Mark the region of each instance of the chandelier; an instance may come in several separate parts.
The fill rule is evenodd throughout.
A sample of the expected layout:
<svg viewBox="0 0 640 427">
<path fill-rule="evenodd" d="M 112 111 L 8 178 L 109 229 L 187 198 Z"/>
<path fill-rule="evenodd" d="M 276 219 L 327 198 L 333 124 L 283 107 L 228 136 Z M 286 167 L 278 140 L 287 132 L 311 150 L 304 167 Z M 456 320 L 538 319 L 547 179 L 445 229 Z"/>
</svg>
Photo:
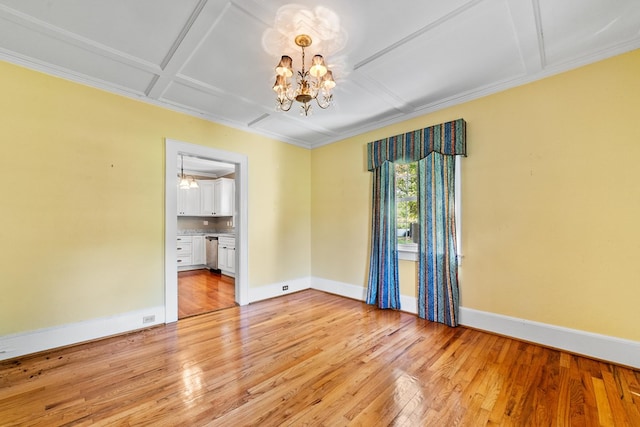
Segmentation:
<svg viewBox="0 0 640 427">
<path fill-rule="evenodd" d="M 276 93 L 276 110 L 281 111 L 289 111 L 294 101 L 301 103 L 301 115 L 308 116 L 311 112 L 310 102 L 314 99 L 320 108 L 325 109 L 331 105 L 333 98 L 331 91 L 336 85 L 332 73 L 326 66 L 322 55 L 314 55 L 310 69 L 305 71 L 305 48 L 313 44 L 310 36 L 302 34 L 295 37 L 295 43 L 302 49 L 302 69 L 297 72 L 296 85 L 291 85 L 289 78 L 293 77 L 292 58 L 284 54 L 275 69 L 276 73 L 276 79 L 273 89 Z"/>
</svg>

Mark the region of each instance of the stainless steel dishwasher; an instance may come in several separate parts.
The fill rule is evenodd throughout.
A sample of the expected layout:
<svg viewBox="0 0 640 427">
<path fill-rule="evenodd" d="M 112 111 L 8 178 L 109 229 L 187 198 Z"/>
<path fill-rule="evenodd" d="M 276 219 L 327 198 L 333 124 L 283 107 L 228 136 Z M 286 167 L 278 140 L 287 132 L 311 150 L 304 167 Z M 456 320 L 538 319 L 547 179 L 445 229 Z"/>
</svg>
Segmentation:
<svg viewBox="0 0 640 427">
<path fill-rule="evenodd" d="M 218 263 L 218 236 L 206 236 L 206 266 L 212 271 L 219 272 Z"/>
</svg>

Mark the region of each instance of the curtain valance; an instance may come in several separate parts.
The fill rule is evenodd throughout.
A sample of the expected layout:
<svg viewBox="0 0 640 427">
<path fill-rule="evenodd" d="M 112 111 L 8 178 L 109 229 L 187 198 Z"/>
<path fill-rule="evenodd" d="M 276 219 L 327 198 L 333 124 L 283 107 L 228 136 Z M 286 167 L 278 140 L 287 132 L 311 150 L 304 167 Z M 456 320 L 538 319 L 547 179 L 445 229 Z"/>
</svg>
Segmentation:
<svg viewBox="0 0 640 427">
<path fill-rule="evenodd" d="M 368 159 L 368 170 L 371 171 L 379 167 L 386 161 L 399 161 L 404 163 L 416 161 L 426 157 L 431 153 L 435 152 L 446 155 L 466 155 L 466 123 L 463 118 L 452 121 L 413 131 L 368 143 L 367 147 Z"/>
</svg>

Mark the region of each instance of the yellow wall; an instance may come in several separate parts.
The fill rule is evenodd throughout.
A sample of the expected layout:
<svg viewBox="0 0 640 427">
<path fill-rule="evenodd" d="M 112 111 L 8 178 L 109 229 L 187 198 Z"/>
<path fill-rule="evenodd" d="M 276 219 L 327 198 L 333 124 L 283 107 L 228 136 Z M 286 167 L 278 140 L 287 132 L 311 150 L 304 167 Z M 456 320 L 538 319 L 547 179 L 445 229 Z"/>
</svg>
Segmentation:
<svg viewBox="0 0 640 427">
<path fill-rule="evenodd" d="M 468 157 L 462 160 L 462 228 L 461 303 L 464 307 L 623 338 L 640 341 L 638 301 L 640 297 L 640 166 L 640 49 L 595 64 L 315 149 L 312 154 L 312 276 L 365 286 L 368 259 L 370 188 L 370 177 L 364 165 L 365 145 L 370 141 L 459 118 L 467 120 Z M 415 265 L 402 260 L 400 268 L 402 294 L 415 295 Z"/>
<path fill-rule="evenodd" d="M 0 335 L 8 334 L 117 314 L 164 304 L 164 139 L 169 138 L 245 154 L 249 161 L 249 286 L 254 287 L 308 276 L 310 271 L 310 151 L 276 141 L 0 62 L 0 106 L 2 150 L 0 157 L 0 197 L 3 205 L 0 214 Z"/>
<path fill-rule="evenodd" d="M 249 283 L 252 288 L 311 275 L 364 287 L 366 282 L 370 219 L 370 177 L 364 165 L 365 145 L 369 141 L 462 117 L 467 121 L 469 157 L 462 161 L 463 236 L 460 296 L 465 307 L 639 341 L 637 303 L 640 299 L 640 263 L 635 259 L 640 250 L 640 169 L 636 166 L 640 153 L 640 50 L 329 145 L 310 151 L 0 62 L 0 107 L 2 146 L 0 173 L 2 207 L 0 214 L 0 336 L 162 305 L 164 298 L 164 137 L 246 154 L 249 160 Z M 415 295 L 415 264 L 401 261 L 402 294 Z"/>
</svg>

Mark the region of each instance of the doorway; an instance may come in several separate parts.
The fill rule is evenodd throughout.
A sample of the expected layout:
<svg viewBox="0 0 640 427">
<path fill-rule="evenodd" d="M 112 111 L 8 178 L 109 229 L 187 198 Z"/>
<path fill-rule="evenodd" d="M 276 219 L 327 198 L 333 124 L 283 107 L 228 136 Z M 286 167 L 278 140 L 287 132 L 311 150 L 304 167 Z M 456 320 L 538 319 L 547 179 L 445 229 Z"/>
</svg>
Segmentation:
<svg viewBox="0 0 640 427">
<path fill-rule="evenodd" d="M 235 306 L 235 264 L 230 250 L 235 250 L 235 245 L 218 244 L 222 242 L 235 241 L 235 165 L 217 160 L 205 159 L 191 156 L 187 153 L 180 153 L 176 159 L 176 163 L 180 169 L 178 175 L 179 184 L 177 188 L 178 196 L 177 236 L 178 266 L 178 319 L 189 317 Z"/>
<path fill-rule="evenodd" d="M 177 204 L 176 177 L 179 170 L 174 160 L 181 154 L 207 160 L 225 162 L 234 165 L 235 171 L 235 183 L 236 187 L 235 196 L 236 215 L 235 220 L 235 239 L 236 243 L 235 258 L 234 302 L 240 305 L 248 305 L 247 230 L 247 179 L 248 175 L 246 155 L 211 148 L 174 140 L 166 139 L 165 144 L 165 323 L 170 323 L 178 320 L 178 276 L 176 239 L 178 234 L 177 219 Z"/>
</svg>

